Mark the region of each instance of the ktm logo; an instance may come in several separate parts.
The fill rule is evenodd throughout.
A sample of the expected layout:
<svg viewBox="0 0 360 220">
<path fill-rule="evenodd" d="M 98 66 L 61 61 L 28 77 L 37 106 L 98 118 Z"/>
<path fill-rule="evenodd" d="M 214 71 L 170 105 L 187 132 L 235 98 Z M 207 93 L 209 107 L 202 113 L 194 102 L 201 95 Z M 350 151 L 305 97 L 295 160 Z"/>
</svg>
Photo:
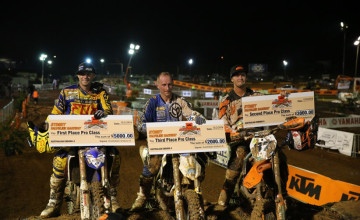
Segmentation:
<svg viewBox="0 0 360 220">
<path fill-rule="evenodd" d="M 348 195 L 344 193 L 342 194 L 341 201 L 355 200 L 359 200 L 360 196 L 360 193 L 358 192 L 349 191 L 349 195 Z"/>
<path fill-rule="evenodd" d="M 296 190 L 296 191 L 305 195 L 308 195 L 309 197 L 313 197 L 317 200 L 319 200 L 321 191 L 321 185 L 316 185 L 315 187 L 314 180 L 314 179 L 309 178 L 296 174 L 294 175 L 296 176 L 292 176 L 291 179 L 289 186 L 289 189 Z"/>
</svg>

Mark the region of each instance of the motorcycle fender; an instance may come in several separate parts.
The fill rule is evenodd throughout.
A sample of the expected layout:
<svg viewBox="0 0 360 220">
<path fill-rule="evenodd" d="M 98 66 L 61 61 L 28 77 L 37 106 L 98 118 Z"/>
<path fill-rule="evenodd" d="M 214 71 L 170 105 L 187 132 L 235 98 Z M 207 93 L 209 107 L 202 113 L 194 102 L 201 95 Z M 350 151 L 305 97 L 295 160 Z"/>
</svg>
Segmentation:
<svg viewBox="0 0 360 220">
<path fill-rule="evenodd" d="M 262 160 L 255 163 L 247 174 L 243 181 L 243 185 L 247 188 L 250 189 L 257 185 L 262 179 L 263 175 L 263 171 L 268 169 L 271 168 L 271 163 L 267 160 Z"/>
<path fill-rule="evenodd" d="M 181 154 L 180 159 L 180 163 L 179 168 L 182 174 L 186 177 L 194 181 L 197 178 L 201 175 L 201 166 L 197 161 L 195 157 L 191 155 L 189 156 L 182 156 Z"/>
</svg>

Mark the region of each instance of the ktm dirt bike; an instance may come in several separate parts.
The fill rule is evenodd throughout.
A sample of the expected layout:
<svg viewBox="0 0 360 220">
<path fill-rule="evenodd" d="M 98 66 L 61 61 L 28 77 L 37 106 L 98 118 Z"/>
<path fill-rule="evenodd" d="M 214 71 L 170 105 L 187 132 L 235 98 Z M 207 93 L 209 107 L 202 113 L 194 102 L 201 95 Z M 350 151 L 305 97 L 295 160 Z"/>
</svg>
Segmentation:
<svg viewBox="0 0 360 220">
<path fill-rule="evenodd" d="M 243 138 L 246 140 L 251 139 L 250 144 L 250 151 L 244 160 L 244 163 L 237 187 L 237 196 L 240 197 L 245 198 L 251 208 L 251 218 L 254 219 L 260 219 L 258 218 L 285 220 L 286 218 L 286 200 L 283 195 L 286 194 L 286 184 L 288 173 L 285 155 L 281 152 L 281 146 L 277 143 L 277 139 L 274 134 L 281 130 L 287 130 L 296 128 L 304 123 L 304 118 L 292 118 L 287 122 L 270 129 L 257 131 L 253 131 L 248 129 L 243 131 Z"/>
<path fill-rule="evenodd" d="M 207 153 L 198 153 L 196 154 L 167 154 L 162 156 L 162 162 L 159 174 L 156 180 L 156 192 L 157 196 L 165 198 L 160 205 L 164 205 L 175 208 L 176 219 L 182 220 L 185 219 L 206 219 L 203 202 L 201 187 L 201 182 L 205 176 L 205 166 L 207 162 Z"/>
<path fill-rule="evenodd" d="M 110 187 L 108 173 L 108 164 L 112 164 L 116 155 L 111 151 L 111 147 L 99 146 L 101 147 L 71 147 L 68 155 L 65 173 L 67 179 L 64 196 L 67 206 L 67 211 L 70 215 L 80 211 L 81 219 L 97 219 L 105 213 L 111 211 Z M 35 147 L 38 149 L 50 149 L 48 145 L 48 131 L 37 127 L 32 122 L 28 122 L 30 137 L 28 140 L 30 147 Z"/>
</svg>

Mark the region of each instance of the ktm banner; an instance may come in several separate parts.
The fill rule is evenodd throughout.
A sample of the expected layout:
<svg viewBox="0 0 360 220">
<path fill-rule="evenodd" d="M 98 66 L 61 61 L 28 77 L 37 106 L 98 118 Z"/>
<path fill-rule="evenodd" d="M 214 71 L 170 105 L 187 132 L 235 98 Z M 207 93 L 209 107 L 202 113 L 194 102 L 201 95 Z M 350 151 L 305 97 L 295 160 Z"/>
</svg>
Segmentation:
<svg viewBox="0 0 360 220">
<path fill-rule="evenodd" d="M 328 177 L 309 171 L 290 165 L 289 166 L 289 177 L 287 185 L 288 194 L 293 197 L 305 203 L 320 206 L 329 203 L 351 200 L 359 200 L 360 194 L 360 186 L 355 185 L 348 183 L 332 179 Z"/>
</svg>

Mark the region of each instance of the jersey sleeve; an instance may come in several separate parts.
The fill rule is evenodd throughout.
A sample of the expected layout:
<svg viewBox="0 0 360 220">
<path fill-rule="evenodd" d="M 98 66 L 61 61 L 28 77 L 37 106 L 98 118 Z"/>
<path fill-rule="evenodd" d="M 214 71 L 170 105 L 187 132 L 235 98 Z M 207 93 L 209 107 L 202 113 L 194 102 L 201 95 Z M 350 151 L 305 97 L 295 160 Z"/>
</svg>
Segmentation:
<svg viewBox="0 0 360 220">
<path fill-rule="evenodd" d="M 109 101 L 109 96 L 107 92 L 105 91 L 107 90 L 103 90 L 100 94 L 99 104 L 98 109 L 103 110 L 106 115 L 112 115 L 113 113 L 113 111 L 110 100 Z"/>
<path fill-rule="evenodd" d="M 231 123 L 230 114 L 231 114 L 230 107 L 230 100 L 229 100 L 226 95 L 221 101 L 219 107 L 219 119 L 224 121 L 224 128 L 227 136 L 229 137 L 239 134 L 231 127 Z"/>
<path fill-rule="evenodd" d="M 153 115 L 155 111 L 154 104 L 151 100 L 150 98 L 146 103 L 144 109 L 143 108 L 143 113 L 140 119 L 137 127 L 139 132 L 145 135 L 147 134 L 146 125 L 147 122 L 152 122 L 154 121 L 153 117 L 154 119 Z"/>
<path fill-rule="evenodd" d="M 186 119 L 186 120 L 190 121 L 191 120 L 195 120 L 196 117 L 201 117 L 205 119 L 205 117 L 200 113 L 194 110 L 193 109 L 191 103 L 186 100 L 185 98 L 181 97 L 180 96 L 177 100 L 179 103 L 182 109 L 182 114 Z"/>
</svg>

